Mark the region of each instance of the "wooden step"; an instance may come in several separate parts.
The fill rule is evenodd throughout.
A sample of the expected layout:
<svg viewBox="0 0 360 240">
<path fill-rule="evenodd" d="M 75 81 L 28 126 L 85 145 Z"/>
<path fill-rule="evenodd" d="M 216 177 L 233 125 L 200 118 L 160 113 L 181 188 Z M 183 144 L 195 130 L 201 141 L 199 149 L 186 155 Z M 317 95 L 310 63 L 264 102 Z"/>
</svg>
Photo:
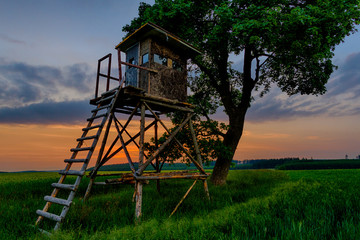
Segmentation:
<svg viewBox="0 0 360 240">
<path fill-rule="evenodd" d="M 105 102 L 114 98 L 114 95 L 111 95 L 111 96 L 99 99 L 96 103 L 97 104 L 101 104 L 99 103 Z"/>
<path fill-rule="evenodd" d="M 56 183 L 52 183 L 51 186 L 55 188 L 66 190 L 74 191 L 76 190 L 76 186 L 71 184 L 64 184 Z"/>
<path fill-rule="evenodd" d="M 87 159 L 65 159 L 64 162 L 69 163 L 82 163 L 87 161 Z"/>
<path fill-rule="evenodd" d="M 46 236 L 50 237 L 53 235 L 51 233 L 45 230 L 38 228 L 37 227 L 38 231 L 39 231 L 43 234 L 48 235 Z"/>
<path fill-rule="evenodd" d="M 70 150 L 71 152 L 84 151 L 92 150 L 94 148 L 90 147 L 86 147 L 82 148 L 73 148 Z"/>
<path fill-rule="evenodd" d="M 37 214 L 41 216 L 49 219 L 54 221 L 61 222 L 62 220 L 63 219 L 59 216 L 58 215 L 47 212 L 45 212 L 41 210 L 37 210 L 36 213 Z"/>
<path fill-rule="evenodd" d="M 77 141 L 80 141 L 93 139 L 97 138 L 97 135 L 93 135 L 93 136 L 82 137 L 77 139 Z"/>
<path fill-rule="evenodd" d="M 119 88 L 120 87 L 115 87 L 117 88 L 114 88 L 108 91 L 101 94 L 101 96 L 105 96 L 111 94 L 113 94 L 114 95 Z"/>
<path fill-rule="evenodd" d="M 44 199 L 45 201 L 58 204 L 61 205 L 69 207 L 70 206 L 72 202 L 65 199 L 58 198 L 49 196 L 45 196 Z"/>
<path fill-rule="evenodd" d="M 108 116 L 106 115 L 108 114 L 101 114 L 96 116 L 86 119 L 88 120 L 86 121 L 89 121 L 104 117 Z"/>
<path fill-rule="evenodd" d="M 85 171 L 70 170 L 66 171 L 65 170 L 61 170 L 60 169 L 59 174 L 66 175 L 72 175 L 83 176 L 85 172 Z"/>
<path fill-rule="evenodd" d="M 98 125 L 97 125 L 85 128 L 81 129 L 84 131 L 86 131 L 97 128 L 102 127 L 102 125 L 100 124 Z"/>
<path fill-rule="evenodd" d="M 92 113 L 105 109 L 110 107 L 110 105 L 105 105 L 103 106 L 102 106 L 98 108 L 94 109 L 91 111 Z"/>
<path fill-rule="evenodd" d="M 50 237 L 53 235 L 49 232 L 44 230 L 45 229 L 37 228 L 37 230 L 43 234 L 48 235 L 46 236 Z"/>
</svg>

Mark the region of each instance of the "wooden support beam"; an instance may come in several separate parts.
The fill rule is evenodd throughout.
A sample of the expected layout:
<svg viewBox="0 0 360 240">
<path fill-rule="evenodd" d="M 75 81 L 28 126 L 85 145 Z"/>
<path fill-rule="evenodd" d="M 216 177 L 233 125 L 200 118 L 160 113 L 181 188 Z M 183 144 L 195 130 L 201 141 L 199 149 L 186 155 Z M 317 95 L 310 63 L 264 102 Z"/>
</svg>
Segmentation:
<svg viewBox="0 0 360 240">
<path fill-rule="evenodd" d="M 113 142 L 110 146 L 103 158 L 103 159 L 107 159 L 112 150 L 119 139 L 119 138 L 118 134 L 113 141 Z M 100 164 L 101 166 L 104 164 Z M 96 171 L 98 170 L 97 168 Z M 103 163 L 103 160 L 102 161 Z"/>
<path fill-rule="evenodd" d="M 103 159 L 102 164 L 104 164 L 118 153 L 123 149 L 122 146 L 121 146 L 105 159 Z M 140 132 L 138 132 L 133 138 L 128 140 L 128 141 L 125 142 L 126 145 L 130 144 L 133 140 L 140 136 Z M 146 131 L 152 127 L 155 123 L 155 121 L 154 121 L 151 123 L 146 127 L 145 126 L 145 131 Z"/>
<path fill-rule="evenodd" d="M 168 179 L 198 179 L 202 180 L 207 178 L 210 174 L 203 174 L 199 172 L 180 171 L 176 171 L 174 172 L 166 172 L 162 173 L 146 172 L 141 175 L 142 176 L 137 176 L 131 173 L 126 173 L 118 174 L 116 175 L 120 175 L 120 178 L 116 178 L 110 179 L 105 180 L 106 183 L 120 183 L 125 181 L 140 180 L 147 180 Z M 107 176 L 107 175 L 111 176 L 111 174 L 105 174 L 101 176 Z"/>
<path fill-rule="evenodd" d="M 128 110 L 116 109 L 115 108 L 114 112 L 124 114 L 131 114 L 131 111 Z M 146 117 L 150 118 L 154 118 L 152 115 L 146 114 Z M 140 116 L 141 115 L 137 113 L 133 114 L 136 116 Z"/>
<path fill-rule="evenodd" d="M 142 181 L 136 181 L 136 185 L 137 185 L 135 193 L 135 224 L 139 224 L 141 220 L 142 210 L 142 194 L 143 186 Z"/>
<path fill-rule="evenodd" d="M 119 79 L 105 74 L 99 73 L 99 76 L 109 78 L 109 79 L 119 81 Z"/>
<path fill-rule="evenodd" d="M 157 70 L 144 67 L 136 65 L 121 61 L 121 64 L 127 65 L 128 66 L 133 67 L 144 70 L 149 71 L 154 73 L 158 73 L 158 72 Z"/>
<path fill-rule="evenodd" d="M 157 157 L 165 148 L 173 139 L 176 135 L 185 125 L 191 118 L 192 115 L 190 115 L 184 120 L 182 124 L 179 125 L 177 129 L 173 132 L 171 134 L 165 142 L 149 157 L 145 163 L 141 165 L 135 173 L 137 176 L 141 176 L 141 175 L 148 165 Z"/>
<path fill-rule="evenodd" d="M 125 81 L 125 78 L 122 78 L 122 74 L 121 63 L 122 62 L 121 59 L 121 51 L 122 50 L 118 49 L 118 61 L 119 77 L 119 86 L 122 87 Z"/>
<path fill-rule="evenodd" d="M 158 122 L 159 121 L 155 120 L 156 122 L 154 128 L 154 133 L 155 147 L 157 150 L 158 146 Z M 155 169 L 158 174 L 160 172 L 159 157 L 158 155 L 155 159 Z M 157 190 L 160 194 L 160 180 L 157 180 L 156 184 Z"/>
<path fill-rule="evenodd" d="M 210 194 L 208 188 L 207 180 L 205 179 L 203 179 L 203 184 L 205 193 L 208 199 L 209 201 L 210 199 Z"/>
<path fill-rule="evenodd" d="M 139 145 L 127 130 L 123 128 L 122 123 L 121 125 L 120 121 L 116 120 L 118 119 L 116 117 L 115 119 L 120 126 L 124 129 L 124 131 L 133 143 L 137 146 L 138 149 L 140 149 L 140 146 Z M 154 168 L 155 170 L 156 168 L 156 166 L 155 165 L 151 163 Z M 148 156 L 144 153 L 145 158 L 148 158 Z M 146 113 L 145 116 L 146 118 Z M 153 117 L 152 114 L 151 116 Z M 156 123 L 155 124 L 156 126 Z"/>
<path fill-rule="evenodd" d="M 135 176 L 136 179 L 141 180 L 157 180 L 174 179 L 200 179 L 202 180 L 207 179 L 208 175 L 204 175 L 204 174 L 202 175 L 171 175 L 165 176 L 167 175 L 161 176 Z"/>
<path fill-rule="evenodd" d="M 185 199 L 189 193 L 196 183 L 197 182 L 197 178 L 187 191 L 183 197 L 172 212 L 169 217 L 169 218 L 176 212 L 178 208 Z"/>
<path fill-rule="evenodd" d="M 202 167 L 203 167 L 202 158 L 201 160 L 201 155 L 197 141 L 195 132 L 193 126 L 192 122 L 190 120 L 189 125 L 189 126 L 191 133 L 194 145 L 196 153 L 197 160 L 201 166 Z M 207 180 L 205 178 L 203 181 L 204 190 L 206 195 L 208 199 L 209 200 L 210 200 L 210 196 L 208 188 Z"/>
<path fill-rule="evenodd" d="M 176 138 L 175 136 L 174 139 L 174 140 L 184 152 L 190 159 L 194 164 L 201 172 L 205 174 L 206 173 L 204 169 L 203 168 L 202 164 L 198 163 L 191 155 Z M 172 133 L 170 131 L 166 126 L 160 119 L 146 103 L 145 104 L 148 109 L 154 116 L 156 120 L 160 122 L 160 123 L 166 131 L 170 134 Z M 191 119 L 189 122 L 191 123 Z M 190 118 L 192 116 L 191 114 Z"/>
<path fill-rule="evenodd" d="M 107 153 L 104 158 L 103 158 L 99 164 L 95 165 L 95 167 L 93 171 L 92 175 L 95 175 L 96 173 L 99 169 L 102 166 L 110 159 L 114 156 L 119 152 L 122 150 L 122 146 L 120 150 L 119 149 L 109 156 L 106 155 L 110 152 L 109 151 L 108 149 Z M 132 118 L 136 112 L 138 107 L 140 103 L 138 103 L 135 108 L 134 108 L 127 121 L 123 127 L 123 129 L 125 129 L 132 119 Z M 115 119 L 115 116 L 112 112 L 111 117 L 112 115 Z M 121 135 L 123 131 L 122 129 L 121 133 Z M 126 144 L 127 146 L 130 142 Z M 114 142 L 113 145 L 115 142 L 114 140 Z"/>
<path fill-rule="evenodd" d="M 122 137 L 122 135 L 117 122 L 115 120 L 115 126 L 118 132 L 118 135 L 120 140 L 126 156 L 130 167 L 132 172 L 135 173 L 135 168 L 130 156 L 129 152 L 127 150 L 126 146 Z"/>
<path fill-rule="evenodd" d="M 139 150 L 139 167 L 140 169 L 143 165 L 144 155 L 144 141 L 145 133 L 144 129 L 145 125 L 145 106 L 142 102 L 141 107 L 141 112 L 140 129 Z M 137 188 L 136 186 L 135 209 L 135 222 L 136 224 L 140 222 L 141 221 L 142 209 L 142 195 L 143 185 L 142 181 L 136 181 Z"/>
<path fill-rule="evenodd" d="M 164 107 L 180 111 L 189 112 L 195 112 L 192 109 L 184 107 L 177 106 L 170 104 L 163 103 L 156 101 L 149 100 L 144 98 L 141 99 L 141 100 L 148 103 Z"/>
</svg>

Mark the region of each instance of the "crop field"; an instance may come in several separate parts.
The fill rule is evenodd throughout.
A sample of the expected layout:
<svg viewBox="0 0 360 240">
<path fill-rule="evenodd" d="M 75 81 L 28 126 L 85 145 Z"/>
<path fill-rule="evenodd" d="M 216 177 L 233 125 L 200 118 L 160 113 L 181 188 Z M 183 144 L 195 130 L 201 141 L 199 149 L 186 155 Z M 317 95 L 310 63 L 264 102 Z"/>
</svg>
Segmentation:
<svg viewBox="0 0 360 240">
<path fill-rule="evenodd" d="M 229 173 L 227 185 L 221 187 L 209 185 L 211 200 L 207 200 L 201 183 L 197 183 L 175 214 L 169 218 L 171 212 L 193 182 L 189 180 L 169 180 L 161 182 L 161 193 L 157 192 L 154 180 L 144 186 L 143 199 L 143 215 L 141 224 L 134 225 L 134 205 L 132 201 L 133 185 L 94 186 L 90 199 L 85 203 L 81 201 L 89 179 L 84 178 L 73 204 L 60 230 L 52 235 L 50 239 L 360 239 L 360 180 L 360 169 L 339 170 L 299 170 L 295 171 L 265 170 L 233 170 Z M 0 173 L 0 239 L 49 239 L 32 226 L 37 218 L 35 211 L 42 208 L 45 204 L 43 197 L 50 194 L 52 189 L 50 184 L 58 180 L 58 173 Z M 54 226 L 54 222 L 46 221 L 43 227 L 48 229 Z"/>
</svg>

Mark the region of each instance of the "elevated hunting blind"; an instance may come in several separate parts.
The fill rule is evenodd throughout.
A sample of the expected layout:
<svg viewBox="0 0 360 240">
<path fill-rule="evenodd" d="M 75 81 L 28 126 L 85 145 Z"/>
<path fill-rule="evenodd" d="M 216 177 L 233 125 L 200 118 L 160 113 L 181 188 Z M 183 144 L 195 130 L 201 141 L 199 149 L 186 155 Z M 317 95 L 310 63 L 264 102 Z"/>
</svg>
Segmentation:
<svg viewBox="0 0 360 240">
<path fill-rule="evenodd" d="M 142 89 L 149 94 L 175 100 L 186 101 L 187 91 L 187 80 L 186 61 L 192 56 L 200 54 L 199 50 L 177 37 L 158 26 L 151 23 L 147 23 L 126 38 L 115 47 L 126 54 L 126 62 L 155 70 L 156 71 L 142 71 L 130 65 L 126 67 L 126 77 L 125 86 L 133 86 Z"/>
<path fill-rule="evenodd" d="M 208 176 L 203 167 L 192 120 L 194 106 L 186 102 L 186 60 L 201 53 L 196 48 L 158 26 L 151 23 L 146 23 L 116 46 L 118 53 L 118 78 L 111 76 L 111 53 L 98 60 L 98 70 L 96 79 L 95 96 L 89 103 L 96 107 L 91 111 L 91 117 L 87 119 L 87 125 L 83 128 L 81 137 L 77 139 L 77 146 L 71 149 L 72 154 L 69 159 L 63 160 L 66 164 L 65 168 L 59 171 L 60 176 L 59 181 L 50 185 L 54 188 L 51 195 L 43 197 L 46 203 L 43 209 L 35 211 L 39 216 L 35 224 L 37 227 L 44 218 L 57 222 L 53 230 L 58 229 L 63 221 L 72 203 L 83 176 L 87 175 L 90 179 L 84 198 L 87 199 L 94 184 L 134 184 L 135 222 L 140 221 L 142 204 L 142 194 L 143 184 L 155 179 L 159 191 L 159 180 L 172 179 L 187 179 L 195 180 L 173 211 L 170 216 L 174 213 L 198 180 L 202 181 L 206 195 L 209 199 L 209 194 L 206 180 Z M 182 152 L 182 156 L 187 158 L 198 170 L 191 171 L 160 172 L 166 160 L 177 161 L 174 159 L 160 158 L 160 154 L 164 153 L 171 143 L 176 145 Z M 115 157 L 120 157 L 127 159 L 130 172 L 126 173 L 103 174 L 99 171 L 101 167 Z M 183 112 L 184 120 L 171 132 L 160 118 L 163 114 L 172 112 Z M 193 145 L 183 144 L 175 137 L 184 127 L 189 130 Z M 158 125 L 168 134 L 166 140 L 160 144 L 158 140 Z M 145 148 L 145 139 L 154 138 L 155 149 L 151 150 Z M 96 161 L 93 168 L 89 172 L 88 165 L 95 151 Z M 107 78 L 105 91 L 100 91 L 100 78 Z M 95 182 L 96 176 L 103 176 L 112 177 L 104 182 Z M 101 73 L 101 63 L 107 60 L 107 73 Z M 110 80 L 114 81 L 118 85 L 109 91 Z M 126 62 L 121 61 L 121 51 L 126 52 Z M 138 154 L 127 150 L 132 147 L 139 149 Z M 122 65 L 126 65 L 125 78 L 122 77 Z M 139 123 L 139 128 L 134 130 L 133 125 Z M 50 211 L 51 204 L 56 204 L 54 208 Z M 101 142 L 100 147 L 96 148 L 98 142 Z M 68 178 L 69 174 L 77 178 Z M 128 128 L 131 123 L 132 131 Z"/>
</svg>

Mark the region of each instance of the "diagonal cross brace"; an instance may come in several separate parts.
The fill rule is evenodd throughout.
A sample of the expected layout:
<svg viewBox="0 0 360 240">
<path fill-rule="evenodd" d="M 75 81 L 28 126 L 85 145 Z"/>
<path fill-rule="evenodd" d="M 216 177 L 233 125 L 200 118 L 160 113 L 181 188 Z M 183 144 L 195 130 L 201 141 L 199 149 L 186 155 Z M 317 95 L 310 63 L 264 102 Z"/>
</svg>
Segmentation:
<svg viewBox="0 0 360 240">
<path fill-rule="evenodd" d="M 165 142 L 149 157 L 143 165 L 139 166 L 138 170 L 135 173 L 135 175 L 140 176 L 149 164 L 162 152 L 169 143 L 173 140 L 176 135 L 187 123 L 191 118 L 193 115 L 194 114 L 189 114 L 188 116 L 178 128 L 173 132 L 171 134 Z"/>
<path fill-rule="evenodd" d="M 198 154 L 198 148 L 195 135 L 192 135 L 194 142 L 194 146 L 196 142 L 195 150 L 196 148 L 197 150 L 197 155 L 198 161 L 195 160 L 188 151 L 188 150 L 183 147 L 183 146 L 175 136 L 174 139 L 174 140 L 184 152 L 191 160 L 198 169 L 199 170 L 203 173 L 206 174 L 205 170 L 204 170 L 201 162 L 201 158 Z M 146 103 L 145 101 L 144 103 L 145 105 L 148 109 L 154 116 L 157 121 L 160 122 L 160 123 L 166 131 L 170 134 L 170 132 L 169 130 L 156 114 L 153 111 Z M 189 124 L 192 129 L 192 125 L 190 120 Z"/>
<path fill-rule="evenodd" d="M 135 173 L 135 169 L 134 165 L 132 161 L 129 153 L 124 142 L 124 138 L 123 140 L 122 135 L 117 122 L 117 120 L 115 117 L 115 126 L 117 130 L 118 134 L 120 140 L 125 153 L 130 167 L 132 172 Z"/>
</svg>

